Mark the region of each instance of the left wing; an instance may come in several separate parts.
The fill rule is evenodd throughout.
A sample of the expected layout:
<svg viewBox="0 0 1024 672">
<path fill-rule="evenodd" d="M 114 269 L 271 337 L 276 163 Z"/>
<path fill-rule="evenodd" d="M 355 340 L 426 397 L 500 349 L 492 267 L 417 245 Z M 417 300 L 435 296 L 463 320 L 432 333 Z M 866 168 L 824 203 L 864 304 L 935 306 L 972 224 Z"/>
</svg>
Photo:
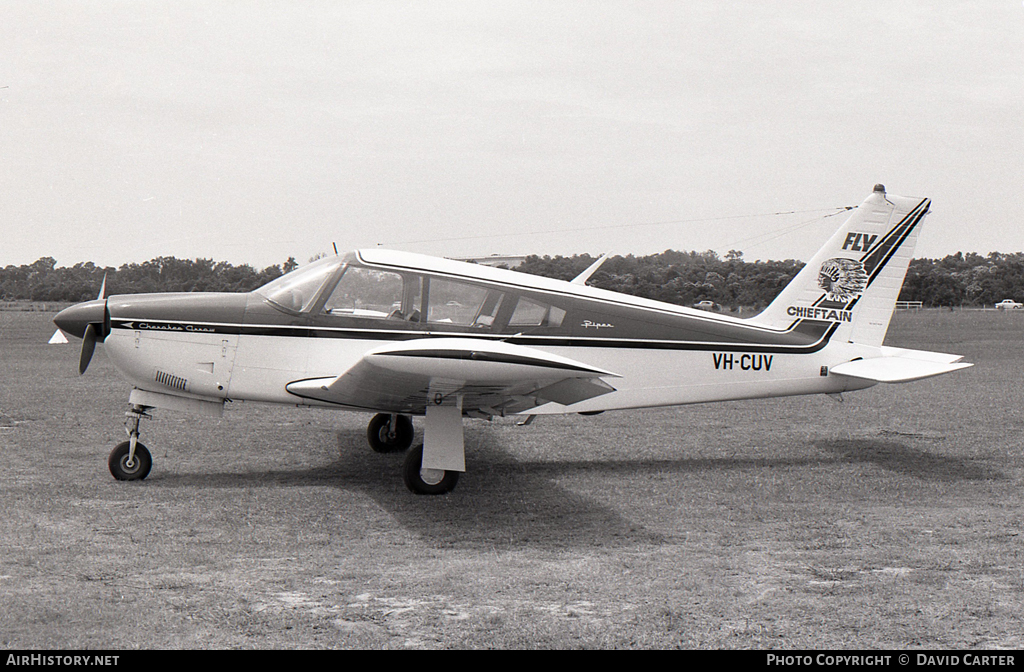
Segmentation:
<svg viewBox="0 0 1024 672">
<path fill-rule="evenodd" d="M 423 414 L 428 403 L 440 405 L 458 396 L 464 412 L 488 416 L 518 413 L 548 402 L 569 405 L 614 391 L 613 387 L 600 378 L 619 375 L 577 361 L 524 346 L 469 338 L 425 338 L 384 345 L 368 351 L 361 360 L 341 375 L 294 381 L 285 388 L 297 396 L 357 408 L 400 413 Z"/>
</svg>

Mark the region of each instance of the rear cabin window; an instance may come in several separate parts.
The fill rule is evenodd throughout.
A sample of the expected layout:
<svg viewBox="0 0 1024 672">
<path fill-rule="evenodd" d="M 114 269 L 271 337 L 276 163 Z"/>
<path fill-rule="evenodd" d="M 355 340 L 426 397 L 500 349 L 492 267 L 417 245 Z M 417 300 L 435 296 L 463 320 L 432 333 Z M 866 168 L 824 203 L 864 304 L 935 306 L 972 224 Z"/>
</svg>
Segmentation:
<svg viewBox="0 0 1024 672">
<path fill-rule="evenodd" d="M 550 327 L 560 327 L 566 315 L 566 311 L 560 308 L 534 300 L 525 298 L 520 298 L 509 321 L 509 328 Z"/>
</svg>

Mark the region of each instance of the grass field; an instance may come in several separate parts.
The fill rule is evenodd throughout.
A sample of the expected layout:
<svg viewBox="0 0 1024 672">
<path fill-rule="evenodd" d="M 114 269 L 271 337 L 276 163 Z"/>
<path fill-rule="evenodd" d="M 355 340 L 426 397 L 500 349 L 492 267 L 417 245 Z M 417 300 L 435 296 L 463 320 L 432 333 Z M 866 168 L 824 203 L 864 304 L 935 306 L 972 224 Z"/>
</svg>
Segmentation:
<svg viewBox="0 0 1024 672">
<path fill-rule="evenodd" d="M 52 314 L 0 311 L 0 646 L 15 648 L 613 648 L 1023 648 L 1024 599 L 1022 390 L 1024 316 L 1013 313 L 926 311 L 896 314 L 888 344 L 964 354 L 976 367 L 936 379 L 848 394 L 843 403 L 820 397 L 752 401 L 658 410 L 541 419 L 527 428 L 505 421 L 467 424 L 468 470 L 451 496 L 415 497 L 401 483 L 399 456 L 373 454 L 365 444 L 367 415 L 237 404 L 216 420 L 158 411 L 141 428 L 156 463 L 146 482 L 118 483 L 107 473 L 106 453 L 122 439 L 128 389 L 99 349 L 87 376 L 77 376 L 78 343 L 49 347 Z"/>
</svg>

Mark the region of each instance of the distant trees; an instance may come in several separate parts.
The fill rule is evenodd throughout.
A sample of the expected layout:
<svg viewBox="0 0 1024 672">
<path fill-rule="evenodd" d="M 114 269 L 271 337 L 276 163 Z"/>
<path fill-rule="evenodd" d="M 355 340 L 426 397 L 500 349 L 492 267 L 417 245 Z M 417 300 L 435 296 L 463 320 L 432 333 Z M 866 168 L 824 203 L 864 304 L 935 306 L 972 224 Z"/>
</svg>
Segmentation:
<svg viewBox="0 0 1024 672">
<path fill-rule="evenodd" d="M 984 257 L 975 253 L 964 254 L 959 252 L 939 260 L 915 259 L 911 261 L 901 294 L 900 300 L 921 301 L 926 306 L 990 305 L 1007 298 L 1024 301 L 1024 253 L 1005 254 L 994 252 Z"/>
<path fill-rule="evenodd" d="M 146 262 L 103 268 L 89 262 L 58 268 L 53 257 L 43 257 L 30 264 L 0 268 L 0 300 L 28 300 L 52 302 L 77 302 L 95 298 L 105 275 L 108 294 L 209 291 L 248 292 L 299 266 L 294 257 L 259 271 L 248 265 L 237 265 L 205 259 L 184 260 L 171 257 L 159 257 Z M 804 265 L 796 260 L 746 262 L 741 251 L 731 250 L 721 259 L 715 251 L 695 252 L 666 251 L 648 256 L 616 256 L 607 260 L 588 282 L 604 289 L 687 306 L 706 299 L 726 307 L 758 309 L 767 305 Z M 906 301 L 921 301 L 924 306 L 991 305 L 1007 297 L 1024 303 L 1024 253 L 979 255 L 958 253 L 941 259 L 916 259 L 911 262 L 899 299 Z M 585 254 L 568 257 L 531 255 L 515 270 L 570 281 L 597 260 Z"/>
<path fill-rule="evenodd" d="M 721 260 L 715 252 L 680 252 L 670 250 L 644 257 L 612 257 L 590 278 L 589 285 L 681 305 L 692 305 L 701 300 L 710 300 L 727 307 L 764 308 L 805 265 L 795 260 L 745 262 L 741 251 L 732 250 Z M 940 259 L 916 259 L 911 262 L 899 299 L 903 301 L 920 301 L 926 307 L 991 305 L 1007 297 L 1024 303 L 1024 253 L 1007 254 L 994 252 L 986 256 L 959 253 Z M 515 270 L 564 279 L 572 279 L 596 260 L 588 255 L 568 257 L 529 257 Z"/>
<path fill-rule="evenodd" d="M 258 271 L 248 265 L 235 266 L 226 262 L 215 262 L 209 259 L 182 260 L 172 257 L 161 257 L 139 264 L 126 264 L 116 269 L 112 267 L 101 268 L 91 262 L 75 264 L 71 267 L 56 267 L 56 261 L 51 257 L 44 257 L 29 265 L 16 266 L 10 265 L 0 270 L 0 300 L 27 300 L 53 302 L 77 302 L 96 298 L 105 276 L 107 294 L 133 294 L 137 293 L 210 291 L 239 292 L 250 291 L 283 274 L 282 266 L 274 265 Z M 283 266 L 293 268 L 297 265 L 292 257 Z"/>
<path fill-rule="evenodd" d="M 723 306 L 759 308 L 767 305 L 803 266 L 802 262 L 791 260 L 747 263 L 742 260 L 742 252 L 731 250 L 723 261 L 714 251 L 698 252 L 683 252 L 668 250 L 659 254 L 637 257 L 632 255 L 612 257 L 591 277 L 588 284 L 600 288 L 681 305 L 691 305 L 703 300 L 710 300 Z M 587 254 L 569 257 L 546 257 L 530 256 L 516 270 L 524 272 L 570 280 L 596 260 Z"/>
</svg>

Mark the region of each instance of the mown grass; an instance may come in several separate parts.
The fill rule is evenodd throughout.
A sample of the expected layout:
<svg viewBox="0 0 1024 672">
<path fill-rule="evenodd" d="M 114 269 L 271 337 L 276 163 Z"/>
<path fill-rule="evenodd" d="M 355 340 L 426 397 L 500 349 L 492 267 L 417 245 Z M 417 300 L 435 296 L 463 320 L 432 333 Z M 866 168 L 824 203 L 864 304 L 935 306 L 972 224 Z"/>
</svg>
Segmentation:
<svg viewBox="0 0 1024 672">
<path fill-rule="evenodd" d="M 141 428 L 156 462 L 151 476 L 143 483 L 117 483 L 107 473 L 106 454 L 120 440 L 128 390 L 99 350 L 86 377 L 77 376 L 77 346 L 48 346 L 52 314 L 0 312 L 0 646 L 20 648 L 751 648 L 1020 648 L 1024 589 L 1022 546 L 1022 317 L 1013 313 L 898 313 L 889 344 L 965 354 L 975 368 L 907 386 L 880 386 L 833 401 L 827 398 L 780 399 L 542 420 L 522 429 L 506 421 L 468 424 L 469 470 L 450 497 L 413 497 L 400 482 L 399 457 L 373 454 L 365 445 L 366 415 L 236 404 L 219 421 L 157 411 Z"/>
</svg>

